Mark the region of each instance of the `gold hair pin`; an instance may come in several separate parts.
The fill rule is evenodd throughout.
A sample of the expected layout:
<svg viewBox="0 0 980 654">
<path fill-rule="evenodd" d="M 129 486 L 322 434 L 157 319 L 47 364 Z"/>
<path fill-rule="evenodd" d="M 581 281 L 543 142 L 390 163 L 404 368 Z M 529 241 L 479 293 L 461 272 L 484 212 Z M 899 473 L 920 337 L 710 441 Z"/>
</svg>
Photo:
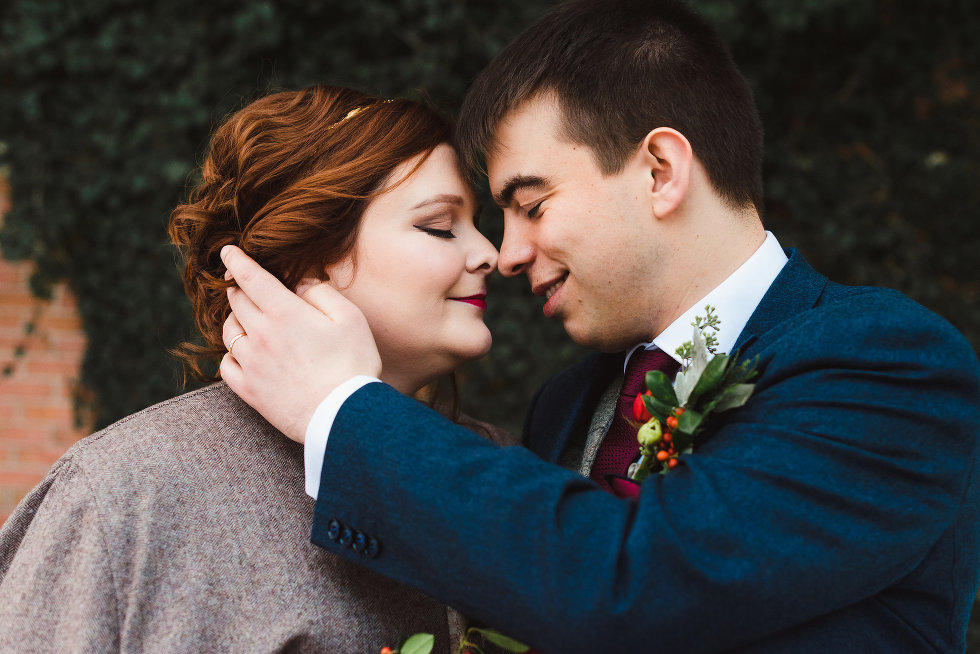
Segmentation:
<svg viewBox="0 0 980 654">
<path fill-rule="evenodd" d="M 357 107 L 349 111 L 343 118 L 338 121 L 327 127 L 327 129 L 331 129 L 343 123 L 349 119 L 357 115 L 369 107 L 371 105 L 364 105 L 366 106 Z M 381 101 L 384 103 L 389 103 L 394 101 L 390 99 L 386 99 Z"/>
</svg>

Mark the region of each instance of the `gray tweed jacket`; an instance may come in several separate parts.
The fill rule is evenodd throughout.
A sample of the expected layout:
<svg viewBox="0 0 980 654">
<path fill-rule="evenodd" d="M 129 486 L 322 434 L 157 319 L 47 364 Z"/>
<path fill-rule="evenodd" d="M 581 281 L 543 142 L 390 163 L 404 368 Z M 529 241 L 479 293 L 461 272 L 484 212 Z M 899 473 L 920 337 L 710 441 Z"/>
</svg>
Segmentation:
<svg viewBox="0 0 980 654">
<path fill-rule="evenodd" d="M 222 383 L 155 405 L 77 443 L 55 465 L 0 529 L 0 652 L 378 652 L 383 645 L 395 646 L 409 634 L 426 631 L 436 635 L 437 650 L 448 651 L 458 640 L 456 613 L 426 596 L 338 558 L 309 542 L 314 501 L 304 494 L 303 447 L 286 440 Z"/>
</svg>

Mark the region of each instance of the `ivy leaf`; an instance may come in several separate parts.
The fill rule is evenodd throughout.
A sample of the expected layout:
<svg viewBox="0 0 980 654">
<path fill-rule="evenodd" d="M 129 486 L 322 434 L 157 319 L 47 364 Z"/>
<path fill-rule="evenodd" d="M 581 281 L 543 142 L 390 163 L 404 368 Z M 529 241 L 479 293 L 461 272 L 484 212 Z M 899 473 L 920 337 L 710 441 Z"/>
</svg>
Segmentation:
<svg viewBox="0 0 980 654">
<path fill-rule="evenodd" d="M 400 654 L 430 654 L 434 646 L 434 635 L 427 633 L 419 633 L 411 636 L 407 639 L 400 649 Z"/>
<path fill-rule="evenodd" d="M 506 636 L 495 630 L 491 629 L 472 628 L 471 630 L 479 633 L 487 640 L 491 643 L 508 651 L 520 654 L 528 651 L 530 647 Z"/>
<path fill-rule="evenodd" d="M 653 370 L 646 373 L 645 382 L 653 397 L 662 403 L 669 405 L 668 412 L 674 407 L 678 406 L 678 397 L 670 380 L 662 371 L 657 370 Z"/>
</svg>

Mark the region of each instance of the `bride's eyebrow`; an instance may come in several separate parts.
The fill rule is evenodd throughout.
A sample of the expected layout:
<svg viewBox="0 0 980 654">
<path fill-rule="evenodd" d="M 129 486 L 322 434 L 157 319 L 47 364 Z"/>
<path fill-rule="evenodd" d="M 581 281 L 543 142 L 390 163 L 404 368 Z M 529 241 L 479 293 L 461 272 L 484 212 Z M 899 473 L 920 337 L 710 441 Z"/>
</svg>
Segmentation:
<svg viewBox="0 0 980 654">
<path fill-rule="evenodd" d="M 462 197 L 454 194 L 441 194 L 424 200 L 411 208 L 414 209 L 419 209 L 430 205 L 446 203 L 456 205 L 463 205 L 464 201 Z"/>
</svg>

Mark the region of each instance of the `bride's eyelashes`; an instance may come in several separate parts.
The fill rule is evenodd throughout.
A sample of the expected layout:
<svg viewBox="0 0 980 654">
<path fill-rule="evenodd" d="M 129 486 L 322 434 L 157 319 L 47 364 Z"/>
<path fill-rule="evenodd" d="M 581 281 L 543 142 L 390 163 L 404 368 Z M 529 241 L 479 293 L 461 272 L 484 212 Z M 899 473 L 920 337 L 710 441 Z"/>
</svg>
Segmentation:
<svg viewBox="0 0 980 654">
<path fill-rule="evenodd" d="M 455 238 L 455 234 L 450 230 L 439 229 L 420 225 L 414 225 L 415 228 L 426 233 L 439 238 L 450 239 Z"/>
</svg>

